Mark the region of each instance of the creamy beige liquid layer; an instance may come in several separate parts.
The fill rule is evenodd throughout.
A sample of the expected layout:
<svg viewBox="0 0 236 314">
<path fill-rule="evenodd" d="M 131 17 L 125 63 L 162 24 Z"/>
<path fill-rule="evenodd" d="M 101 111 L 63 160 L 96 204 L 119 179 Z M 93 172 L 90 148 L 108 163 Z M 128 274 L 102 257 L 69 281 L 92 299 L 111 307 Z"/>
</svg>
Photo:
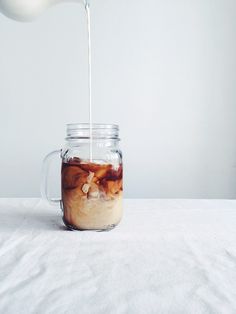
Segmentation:
<svg viewBox="0 0 236 314">
<path fill-rule="evenodd" d="M 112 199 L 104 199 L 100 198 L 96 199 L 87 199 L 87 197 L 81 197 L 80 195 L 74 196 L 73 200 L 66 202 L 64 210 L 64 218 L 66 224 L 76 228 L 84 230 L 88 229 L 93 230 L 98 230 L 106 229 L 119 223 L 122 217 L 123 212 L 122 195 L 122 191 Z M 67 199 L 69 199 L 68 196 L 70 195 L 66 195 Z"/>
</svg>

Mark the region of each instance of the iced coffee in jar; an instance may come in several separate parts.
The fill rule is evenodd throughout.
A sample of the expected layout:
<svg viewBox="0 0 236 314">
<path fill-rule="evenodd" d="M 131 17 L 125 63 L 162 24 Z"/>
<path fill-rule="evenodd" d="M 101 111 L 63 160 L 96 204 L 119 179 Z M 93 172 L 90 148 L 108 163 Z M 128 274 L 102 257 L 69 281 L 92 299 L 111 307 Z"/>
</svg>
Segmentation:
<svg viewBox="0 0 236 314">
<path fill-rule="evenodd" d="M 117 125 L 99 124 L 93 124 L 91 129 L 90 124 L 68 124 L 67 129 L 66 146 L 60 152 L 62 161 L 61 172 L 61 198 L 60 202 L 63 212 L 63 220 L 66 226 L 71 229 L 84 230 L 108 230 L 113 228 L 121 221 L 123 209 L 122 203 L 123 189 L 123 178 L 122 155 L 119 146 L 119 129 Z M 45 177 L 43 190 L 43 194 L 48 200 L 47 191 L 46 177 Z M 46 157 L 45 166 L 51 157 L 59 151 L 50 154 Z M 53 202 L 58 202 L 58 200 L 50 200 Z"/>
</svg>

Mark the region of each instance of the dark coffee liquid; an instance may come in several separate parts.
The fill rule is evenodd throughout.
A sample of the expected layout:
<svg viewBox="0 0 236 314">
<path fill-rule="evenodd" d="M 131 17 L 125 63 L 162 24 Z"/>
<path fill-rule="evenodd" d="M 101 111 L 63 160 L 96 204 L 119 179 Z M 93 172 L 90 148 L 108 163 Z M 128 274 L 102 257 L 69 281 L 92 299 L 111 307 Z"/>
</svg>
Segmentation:
<svg viewBox="0 0 236 314">
<path fill-rule="evenodd" d="M 123 168 L 121 164 L 115 169 L 111 164 L 97 164 L 89 162 L 83 162 L 78 158 L 74 158 L 66 162 L 62 162 L 61 176 L 62 180 L 61 184 L 62 188 L 62 199 L 64 214 L 64 220 L 71 226 L 81 227 L 78 225 L 85 215 L 92 223 L 94 218 L 97 223 L 102 215 L 101 211 L 104 207 L 104 213 L 107 217 L 109 221 L 109 215 L 112 216 L 112 220 L 115 213 L 111 214 L 112 207 L 115 206 L 117 212 L 122 210 L 117 205 L 122 196 L 123 186 L 122 188 L 123 178 Z M 106 214 L 106 209 L 110 213 Z M 76 217 L 80 217 L 78 221 Z"/>
</svg>

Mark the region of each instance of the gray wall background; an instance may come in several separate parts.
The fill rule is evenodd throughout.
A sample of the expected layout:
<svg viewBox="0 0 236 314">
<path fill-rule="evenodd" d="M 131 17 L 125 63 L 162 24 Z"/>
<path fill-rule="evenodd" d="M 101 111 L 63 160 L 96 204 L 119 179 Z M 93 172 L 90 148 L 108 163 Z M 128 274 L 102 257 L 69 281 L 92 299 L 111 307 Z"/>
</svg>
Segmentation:
<svg viewBox="0 0 236 314">
<path fill-rule="evenodd" d="M 236 192 L 236 0 L 145 0 L 92 0 L 92 38 L 94 118 L 96 122 L 117 123 L 121 126 L 122 147 L 125 159 L 125 179 L 126 197 L 201 198 L 235 198 Z M 71 122 L 84 122 L 88 121 L 87 62 L 87 46 L 85 13 L 81 5 L 74 3 L 64 3 L 49 9 L 33 23 L 18 23 L 0 15 L 0 137 L 1 141 L 0 168 L 0 197 L 39 197 L 41 161 L 48 152 L 64 145 L 65 124 Z M 56 191 L 58 187 L 58 173 L 52 179 Z"/>
</svg>

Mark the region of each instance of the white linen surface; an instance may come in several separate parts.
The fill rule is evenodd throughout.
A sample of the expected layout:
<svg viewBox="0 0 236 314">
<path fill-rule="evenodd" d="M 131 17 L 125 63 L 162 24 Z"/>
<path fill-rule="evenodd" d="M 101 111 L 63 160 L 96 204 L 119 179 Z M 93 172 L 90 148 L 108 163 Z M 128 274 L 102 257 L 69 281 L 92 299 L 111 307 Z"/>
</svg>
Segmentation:
<svg viewBox="0 0 236 314">
<path fill-rule="evenodd" d="M 117 228 L 109 232 L 79 232 L 66 230 L 61 220 L 61 213 L 59 209 L 50 207 L 39 199 L 0 199 L 0 313 L 26 314 L 31 313 L 89 313 L 113 314 L 186 313 L 236 313 L 236 201 L 230 200 L 126 200 L 124 218 Z"/>
</svg>

